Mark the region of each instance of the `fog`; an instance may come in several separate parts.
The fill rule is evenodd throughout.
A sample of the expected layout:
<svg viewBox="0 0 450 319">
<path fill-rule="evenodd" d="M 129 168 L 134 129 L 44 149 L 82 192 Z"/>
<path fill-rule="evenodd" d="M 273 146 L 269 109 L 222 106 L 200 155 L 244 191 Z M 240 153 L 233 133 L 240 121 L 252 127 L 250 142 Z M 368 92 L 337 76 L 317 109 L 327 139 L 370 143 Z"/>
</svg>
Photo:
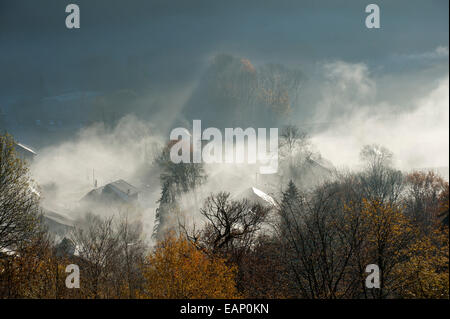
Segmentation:
<svg viewBox="0 0 450 319">
<path fill-rule="evenodd" d="M 78 132 L 77 136 L 63 143 L 42 149 L 31 166 L 32 176 L 42 189 L 42 203 L 44 207 L 68 215 L 73 218 L 78 218 L 81 212 L 78 211 L 79 201 L 91 190 L 117 180 L 122 179 L 138 187 L 142 187 L 146 190 L 146 184 L 143 184 L 141 174 L 145 174 L 152 163 L 155 152 L 164 140 L 150 123 L 141 121 L 132 115 L 123 117 L 114 128 L 110 129 L 99 123 Z M 144 212 L 150 212 L 156 203 L 157 197 L 151 191 L 147 191 L 141 201 Z M 152 228 L 154 212 L 143 214 L 145 226 Z M 121 212 L 114 210 L 107 212 L 103 209 L 95 209 L 96 214 L 100 212 L 110 216 Z M 158 194 L 158 186 L 152 190 Z"/>
<path fill-rule="evenodd" d="M 359 169 L 359 152 L 364 145 L 376 143 L 386 147 L 394 153 L 394 166 L 401 170 L 426 169 L 438 170 L 448 181 L 449 131 L 448 1 L 381 1 L 377 3 L 382 9 L 381 30 L 368 30 L 364 24 L 364 5 L 357 1 L 290 1 L 239 1 L 215 2 L 198 0 L 192 1 L 96 1 L 78 0 L 81 11 L 81 29 L 69 30 L 65 28 L 65 6 L 59 1 L 4 0 L 0 4 L 0 131 L 6 130 L 19 141 L 36 149 L 38 154 L 31 166 L 32 176 L 40 186 L 44 206 L 76 217 L 80 199 L 93 189 L 121 179 L 137 187 L 146 227 L 152 229 L 161 194 L 160 169 L 153 160 L 168 142 L 171 129 L 182 126 L 189 130 L 194 119 L 201 119 L 203 127 L 279 127 L 294 125 L 308 134 L 317 161 L 334 168 Z M 193 194 L 184 194 L 182 200 L 191 214 L 198 214 L 198 206 L 210 193 L 225 190 L 237 197 L 255 186 L 276 197 L 281 189 L 279 176 L 261 176 L 256 165 L 207 164 L 205 168 L 208 178 L 198 191 L 197 207 L 191 208 Z M 315 178 L 312 173 L 304 184 L 313 186 Z M 283 176 L 282 183 L 286 183 L 290 176 Z"/>
<path fill-rule="evenodd" d="M 341 62 L 335 62 L 322 66 L 327 73 L 327 80 L 325 84 L 332 93 L 324 95 L 315 106 L 318 111 L 316 115 L 317 122 L 330 120 L 330 113 L 334 112 L 332 122 L 327 129 L 314 135 L 313 140 L 323 155 L 336 165 L 352 167 L 358 164 L 358 154 L 363 145 L 376 143 L 385 146 L 394 152 L 396 160 L 395 164 L 399 169 L 406 170 L 439 167 L 448 167 L 449 157 L 449 108 L 448 104 L 449 96 L 449 80 L 448 75 L 435 79 L 432 83 L 432 87 L 423 95 L 409 97 L 408 91 L 404 92 L 405 98 L 400 105 L 385 98 L 380 101 L 375 97 L 383 96 L 383 92 L 379 92 L 376 80 L 371 77 L 368 67 L 363 64 L 352 64 Z M 335 114 L 340 112 L 344 115 Z"/>
<path fill-rule="evenodd" d="M 420 94 L 407 89 L 403 93 L 403 98 L 382 89 L 387 78 L 378 76 L 366 63 L 351 63 L 340 60 L 317 62 L 314 74 L 306 79 L 300 90 L 299 98 L 293 106 L 292 115 L 272 122 L 281 127 L 286 124 L 295 125 L 309 134 L 313 150 L 336 168 L 355 170 L 359 168 L 359 152 L 365 144 L 380 144 L 394 152 L 394 166 L 404 171 L 416 169 L 438 169 L 448 181 L 449 141 L 448 73 L 425 85 Z M 139 202 L 141 209 L 139 217 L 143 221 L 147 235 L 152 232 L 161 191 L 159 176 L 161 172 L 154 159 L 168 142 L 170 130 L 183 123 L 187 124 L 191 119 L 184 118 L 186 106 L 202 114 L 202 107 L 215 107 L 207 105 L 196 109 L 192 101 L 205 99 L 208 95 L 202 83 L 203 78 L 199 77 L 197 81 L 171 95 L 167 95 L 167 102 L 160 96 L 157 102 L 167 106 L 167 111 L 163 107 L 148 120 L 129 113 L 113 124 L 95 123 L 78 131 L 75 136 L 64 141 L 41 149 L 31 167 L 33 177 L 43 190 L 43 205 L 76 218 L 80 215 L 79 200 L 91 190 L 122 178 L 140 189 Z M 248 195 L 251 187 L 261 188 L 273 197 L 279 196 L 281 190 L 279 177 L 258 175 L 258 165 L 244 164 L 205 164 L 205 171 L 208 177 L 195 194 L 191 192 L 181 195 L 182 211 L 188 223 L 198 223 L 201 204 L 210 194 L 228 190 L 237 199 Z M 118 210 L 96 209 L 96 211 L 109 216 L 120 213 Z M 258 118 L 252 118 L 252 123 L 257 123 Z M 284 176 L 284 183 L 288 181 L 289 176 Z M 223 110 L 222 114 L 231 115 Z M 315 185 L 312 179 L 309 185 Z"/>
</svg>

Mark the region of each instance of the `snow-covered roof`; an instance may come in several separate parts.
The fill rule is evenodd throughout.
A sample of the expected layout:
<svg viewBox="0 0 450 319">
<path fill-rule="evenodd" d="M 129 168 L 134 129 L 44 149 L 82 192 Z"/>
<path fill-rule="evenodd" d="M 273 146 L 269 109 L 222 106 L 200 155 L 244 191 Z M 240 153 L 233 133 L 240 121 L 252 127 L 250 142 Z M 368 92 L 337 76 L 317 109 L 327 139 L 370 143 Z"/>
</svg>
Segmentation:
<svg viewBox="0 0 450 319">
<path fill-rule="evenodd" d="M 139 189 L 132 185 L 121 179 L 92 190 L 82 199 L 93 200 L 91 199 L 97 200 L 101 200 L 105 194 L 112 192 L 120 198 L 125 201 L 129 201 L 132 197 L 136 195 L 140 192 Z"/>
<path fill-rule="evenodd" d="M 30 147 L 24 144 L 20 143 L 16 142 L 18 143 L 14 143 L 18 146 L 24 150 L 33 154 L 33 155 L 37 155 L 37 153 Z"/>
<path fill-rule="evenodd" d="M 132 185 L 121 179 L 116 181 L 115 181 L 106 185 L 107 186 L 111 187 L 114 190 L 120 193 L 125 194 L 128 196 L 132 196 L 139 193 L 139 190 L 135 187 Z"/>
<path fill-rule="evenodd" d="M 262 199 L 266 202 L 274 206 L 276 206 L 276 203 L 274 199 L 269 195 L 258 189 L 254 187 L 252 187 L 252 189 L 253 193 Z"/>
<path fill-rule="evenodd" d="M 254 201 L 258 202 L 262 204 L 267 204 L 273 206 L 277 206 L 276 201 L 269 195 L 263 191 L 255 187 L 251 187 L 246 189 L 236 197 L 239 198 L 245 198 L 251 200 L 249 201 Z"/>
<path fill-rule="evenodd" d="M 45 217 L 58 223 L 66 226 L 73 227 L 75 223 L 75 221 L 68 216 L 64 215 L 65 214 L 58 213 L 48 210 L 44 209 L 44 213 L 43 214 Z"/>
</svg>

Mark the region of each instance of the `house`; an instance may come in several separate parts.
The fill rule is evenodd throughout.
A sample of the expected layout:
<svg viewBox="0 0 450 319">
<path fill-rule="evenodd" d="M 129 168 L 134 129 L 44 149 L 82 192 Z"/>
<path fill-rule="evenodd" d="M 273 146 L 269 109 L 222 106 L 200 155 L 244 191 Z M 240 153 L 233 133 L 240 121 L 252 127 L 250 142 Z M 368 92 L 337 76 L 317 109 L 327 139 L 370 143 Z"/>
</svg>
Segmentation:
<svg viewBox="0 0 450 319">
<path fill-rule="evenodd" d="M 59 238 L 64 238 L 70 231 L 74 229 L 75 221 L 71 219 L 71 218 L 60 213 L 55 212 L 46 208 L 42 208 L 43 212 L 42 218 L 42 222 L 47 228 L 49 232 Z"/>
<path fill-rule="evenodd" d="M 64 237 L 61 241 L 60 243 L 55 246 L 57 256 L 71 256 L 75 255 L 76 247 L 76 246 L 73 241 L 69 239 L 66 237 Z"/>
<path fill-rule="evenodd" d="M 59 246 L 61 246 L 61 239 L 67 241 L 65 236 L 69 235 L 74 228 L 74 221 L 69 217 L 44 208 L 42 208 L 43 214 L 41 215 L 40 220 L 47 230 L 49 234 L 53 235 L 55 243 L 60 242 L 56 248 L 60 250 Z M 13 247 L 0 247 L 0 258 L 10 256 L 16 255 L 16 252 Z M 63 241 L 63 245 L 61 249 L 64 248 L 64 251 L 69 254 L 71 253 L 70 247 L 66 247 L 67 243 Z"/>
<path fill-rule="evenodd" d="M 82 202 L 94 202 L 102 204 L 113 202 L 126 203 L 136 203 L 138 199 L 139 189 L 121 179 L 100 187 L 92 190 L 82 198 Z"/>
</svg>

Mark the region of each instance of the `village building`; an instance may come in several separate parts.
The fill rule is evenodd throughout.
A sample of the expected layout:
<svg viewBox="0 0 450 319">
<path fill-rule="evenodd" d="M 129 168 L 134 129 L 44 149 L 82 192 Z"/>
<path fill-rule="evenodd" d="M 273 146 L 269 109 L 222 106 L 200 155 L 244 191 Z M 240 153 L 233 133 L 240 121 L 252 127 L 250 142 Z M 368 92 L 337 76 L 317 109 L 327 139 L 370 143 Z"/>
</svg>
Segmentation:
<svg viewBox="0 0 450 319">
<path fill-rule="evenodd" d="M 82 198 L 82 202 L 103 204 L 114 203 L 114 202 L 121 203 L 131 203 L 129 204 L 137 203 L 138 199 L 139 189 L 132 185 L 121 179 L 110 183 L 98 188 L 92 190 Z"/>
</svg>

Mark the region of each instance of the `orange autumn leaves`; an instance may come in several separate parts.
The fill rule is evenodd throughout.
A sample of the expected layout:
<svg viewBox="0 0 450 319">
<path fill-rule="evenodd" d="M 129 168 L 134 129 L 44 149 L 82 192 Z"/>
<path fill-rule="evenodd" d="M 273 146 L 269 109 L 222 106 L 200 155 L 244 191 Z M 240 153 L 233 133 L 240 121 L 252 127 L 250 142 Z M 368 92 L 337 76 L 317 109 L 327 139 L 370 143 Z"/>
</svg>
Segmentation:
<svg viewBox="0 0 450 319">
<path fill-rule="evenodd" d="M 235 280 L 237 269 L 235 266 L 228 266 L 223 259 L 209 256 L 199 250 L 191 243 L 181 237 L 177 237 L 172 234 L 159 243 L 154 251 L 147 259 L 147 264 L 142 271 L 145 278 L 146 284 L 140 296 L 142 298 L 200 299 L 211 298 L 235 298 L 239 297 L 236 287 Z"/>
<path fill-rule="evenodd" d="M 449 237 L 448 228 L 438 223 L 431 225 L 426 229 L 421 228 L 405 216 L 401 208 L 391 204 L 373 200 L 362 200 L 362 206 L 358 209 L 356 204 L 346 208 L 348 221 L 354 226 L 357 218 L 360 229 L 359 235 L 365 238 L 360 238 L 364 243 L 361 247 L 361 252 L 357 255 L 361 258 L 360 263 L 365 264 L 372 260 L 376 262 L 380 268 L 384 289 L 402 298 L 425 298 L 430 299 L 449 298 Z"/>
</svg>

